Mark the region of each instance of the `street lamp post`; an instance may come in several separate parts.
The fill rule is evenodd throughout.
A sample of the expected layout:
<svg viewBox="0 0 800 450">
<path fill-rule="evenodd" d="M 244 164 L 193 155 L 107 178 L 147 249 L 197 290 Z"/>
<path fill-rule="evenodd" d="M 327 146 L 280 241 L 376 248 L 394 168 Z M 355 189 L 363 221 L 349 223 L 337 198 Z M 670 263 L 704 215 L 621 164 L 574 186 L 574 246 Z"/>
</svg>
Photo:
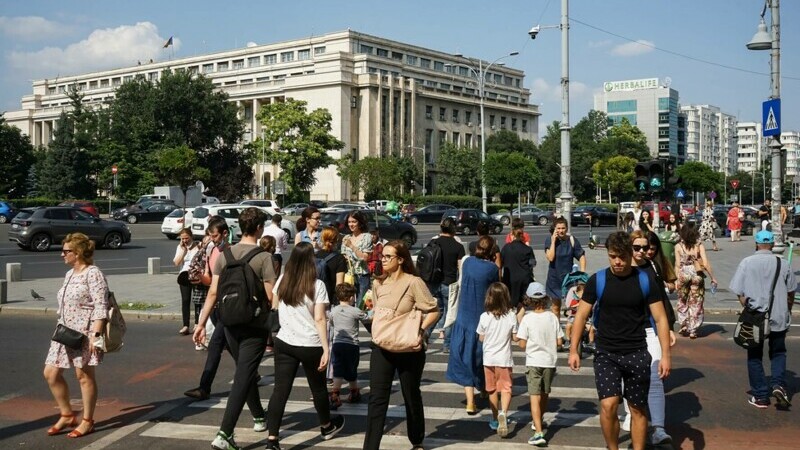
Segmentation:
<svg viewBox="0 0 800 450">
<path fill-rule="evenodd" d="M 501 60 L 511 56 L 516 56 L 520 52 L 514 51 L 497 59 L 484 68 L 482 59 L 478 59 L 478 68 L 468 64 L 467 67 L 478 82 L 480 115 L 481 139 L 481 180 L 482 202 L 482 210 L 487 213 L 487 192 L 485 180 L 485 160 L 486 156 L 485 147 L 485 116 L 484 112 L 485 94 L 485 87 L 486 77 L 490 69 Z M 462 55 L 456 54 L 457 57 L 463 57 Z M 447 66 L 453 66 L 448 63 Z"/>
<path fill-rule="evenodd" d="M 771 59 L 770 63 L 771 69 L 770 77 L 771 91 L 770 99 L 780 99 L 780 9 L 779 0 L 766 0 L 761 15 L 761 19 L 757 32 L 746 47 L 751 50 L 771 50 Z M 774 136 L 769 146 L 771 150 L 772 172 L 771 180 L 772 194 L 772 208 L 771 215 L 772 229 L 775 238 L 774 253 L 783 253 L 785 248 L 780 218 L 781 204 L 781 153 L 782 145 L 779 136 Z M 771 24 L 770 33 L 767 33 L 766 24 L 764 18 L 768 6 L 770 10 Z"/>
<path fill-rule="evenodd" d="M 425 196 L 427 191 L 426 186 L 426 168 L 427 164 L 426 157 L 426 147 L 424 144 L 423 147 L 407 146 L 413 150 L 422 150 L 422 193 L 423 197 Z"/>
</svg>

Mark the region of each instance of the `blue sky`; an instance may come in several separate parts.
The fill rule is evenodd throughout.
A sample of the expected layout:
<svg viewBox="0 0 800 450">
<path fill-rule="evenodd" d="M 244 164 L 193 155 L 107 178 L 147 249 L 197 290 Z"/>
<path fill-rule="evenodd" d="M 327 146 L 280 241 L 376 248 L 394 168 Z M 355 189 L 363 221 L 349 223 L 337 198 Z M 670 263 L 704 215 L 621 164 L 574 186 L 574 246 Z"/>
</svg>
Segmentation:
<svg viewBox="0 0 800 450">
<path fill-rule="evenodd" d="M 246 42 L 267 43 L 350 29 L 438 50 L 491 60 L 515 50 L 521 54 L 507 60 L 509 66 L 525 70 L 525 86 L 532 90 L 531 102 L 541 105 L 542 118 L 540 128 L 561 117 L 560 86 L 560 31 L 544 29 L 534 41 L 526 33 L 534 24 L 549 25 L 559 24 L 561 0 L 449 1 L 392 1 L 376 0 L 326 1 L 296 0 L 289 2 L 265 1 L 93 1 L 0 0 L 0 111 L 18 109 L 21 96 L 31 93 L 31 81 L 135 64 L 137 59 L 167 59 L 160 45 L 174 35 L 174 58 L 246 46 Z M 682 104 L 712 104 L 744 121 L 760 120 L 761 102 L 769 96 L 769 51 L 749 51 L 744 47 L 756 30 L 763 0 L 571 0 L 570 5 L 571 26 L 570 37 L 571 122 L 575 123 L 593 107 L 593 97 L 605 81 L 670 77 Z M 800 0 L 783 0 L 781 12 L 783 130 L 800 130 Z"/>
</svg>

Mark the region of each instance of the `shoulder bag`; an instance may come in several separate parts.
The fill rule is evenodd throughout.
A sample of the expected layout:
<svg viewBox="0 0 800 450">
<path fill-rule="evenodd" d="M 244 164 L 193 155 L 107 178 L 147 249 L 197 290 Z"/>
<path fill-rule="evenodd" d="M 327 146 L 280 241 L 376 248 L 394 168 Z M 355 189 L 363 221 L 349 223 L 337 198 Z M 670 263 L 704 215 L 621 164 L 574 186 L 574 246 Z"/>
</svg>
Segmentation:
<svg viewBox="0 0 800 450">
<path fill-rule="evenodd" d="M 766 336 L 768 336 L 770 331 L 769 321 L 771 309 L 774 301 L 774 290 L 776 286 L 781 267 L 780 258 L 775 256 L 777 265 L 770 292 L 770 301 L 768 309 L 762 312 L 750 307 L 749 298 L 739 316 L 733 335 L 734 342 L 738 345 L 746 349 L 758 347 L 762 345 Z"/>
<path fill-rule="evenodd" d="M 51 340 L 62 344 L 69 348 L 76 350 L 81 349 L 86 338 L 86 336 L 81 332 L 68 327 L 61 322 L 61 317 L 59 317 L 59 322 L 51 338 Z M 64 301 L 67 287 L 70 283 L 72 276 L 71 274 L 64 287 L 61 298 L 59 310 L 63 312 L 64 305 Z"/>
<path fill-rule="evenodd" d="M 420 334 L 422 319 L 422 313 L 414 307 L 410 312 L 396 316 L 397 309 L 410 286 L 408 283 L 393 308 L 388 308 L 375 304 L 372 326 L 372 342 L 382 349 L 392 352 L 401 353 L 416 352 L 422 350 L 422 339 Z M 380 290 L 377 282 L 373 288 L 374 299 L 380 299 L 377 294 Z"/>
</svg>

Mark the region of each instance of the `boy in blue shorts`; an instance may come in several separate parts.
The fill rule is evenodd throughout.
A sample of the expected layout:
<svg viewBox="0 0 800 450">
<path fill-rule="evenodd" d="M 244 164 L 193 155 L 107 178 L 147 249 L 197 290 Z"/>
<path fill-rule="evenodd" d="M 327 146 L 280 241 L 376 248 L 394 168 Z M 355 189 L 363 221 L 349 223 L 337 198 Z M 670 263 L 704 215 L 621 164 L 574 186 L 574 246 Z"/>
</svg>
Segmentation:
<svg viewBox="0 0 800 450">
<path fill-rule="evenodd" d="M 349 383 L 349 395 L 348 400 L 351 404 L 360 401 L 361 397 L 357 381 L 357 372 L 360 356 L 360 348 L 358 344 L 359 322 L 367 319 L 367 313 L 353 306 L 356 291 L 353 285 L 342 283 L 336 286 L 335 294 L 339 304 L 332 308 L 329 321 L 333 331 L 332 357 L 333 363 L 333 387 L 330 396 L 330 408 L 335 411 L 342 403 L 340 396 L 340 390 L 344 380 Z"/>
</svg>

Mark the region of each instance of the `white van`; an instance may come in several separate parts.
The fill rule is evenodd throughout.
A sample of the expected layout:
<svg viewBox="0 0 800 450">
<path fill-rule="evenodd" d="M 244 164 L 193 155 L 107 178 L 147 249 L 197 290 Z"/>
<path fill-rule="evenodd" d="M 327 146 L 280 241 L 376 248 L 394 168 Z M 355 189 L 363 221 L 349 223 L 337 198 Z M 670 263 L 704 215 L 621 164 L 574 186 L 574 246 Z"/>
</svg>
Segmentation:
<svg viewBox="0 0 800 450">
<path fill-rule="evenodd" d="M 621 201 L 619 210 L 621 215 L 623 215 L 627 213 L 628 212 L 632 212 L 634 209 L 636 202 L 622 202 Z"/>
<path fill-rule="evenodd" d="M 241 231 L 238 220 L 239 215 L 242 211 L 251 206 L 238 204 L 214 204 L 195 208 L 192 215 L 193 217 L 191 226 L 192 234 L 195 239 L 200 239 L 204 236 L 208 221 L 211 216 L 220 216 L 225 219 L 229 227 L 232 242 L 238 242 L 241 238 Z M 296 233 L 295 223 L 283 217 L 281 227 L 287 234 L 291 243 Z M 271 218 L 271 214 L 263 208 L 259 208 L 266 212 L 268 217 L 268 222 Z"/>
<path fill-rule="evenodd" d="M 367 203 L 369 209 L 376 209 L 380 211 L 385 211 L 387 204 L 391 201 L 389 200 L 374 200 Z"/>
</svg>

